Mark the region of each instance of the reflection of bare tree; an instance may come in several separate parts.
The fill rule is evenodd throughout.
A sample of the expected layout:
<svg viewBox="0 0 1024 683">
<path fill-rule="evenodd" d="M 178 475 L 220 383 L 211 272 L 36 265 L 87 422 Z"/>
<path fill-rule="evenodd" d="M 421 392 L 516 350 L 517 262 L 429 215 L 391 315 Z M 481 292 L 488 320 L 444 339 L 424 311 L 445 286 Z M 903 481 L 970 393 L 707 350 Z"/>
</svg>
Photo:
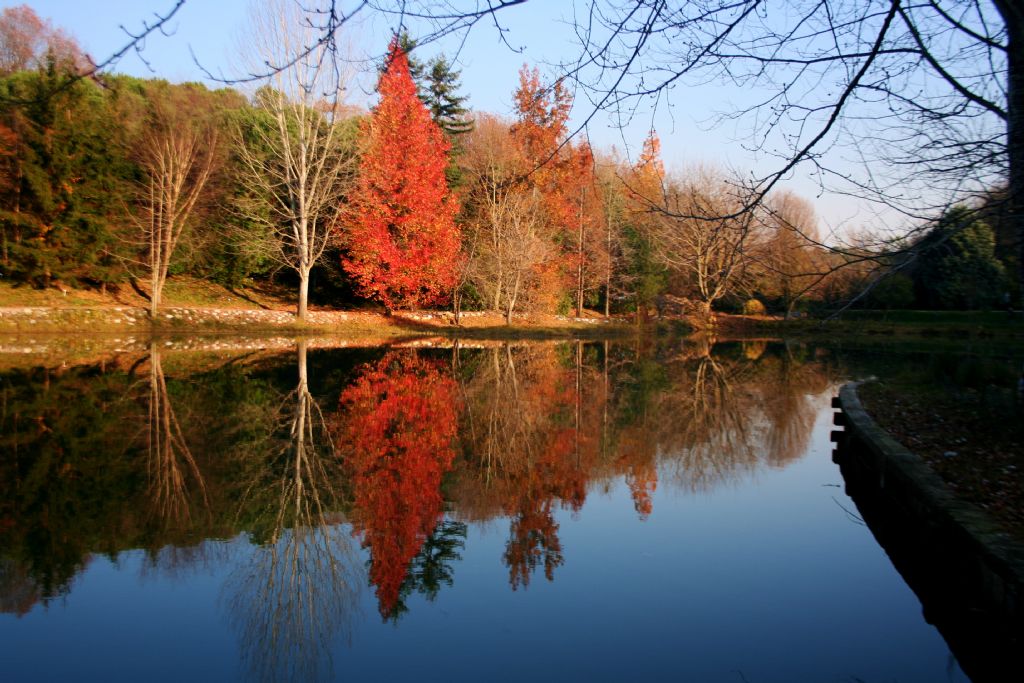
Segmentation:
<svg viewBox="0 0 1024 683">
<path fill-rule="evenodd" d="M 330 645 L 334 636 L 346 627 L 352 615 L 360 582 L 356 578 L 358 563 L 354 561 L 348 534 L 340 524 L 315 527 L 298 527 L 281 530 L 256 552 L 249 563 L 230 578 L 228 607 L 240 632 L 243 658 L 255 678 L 272 681 L 286 680 L 309 681 L 330 678 Z"/>
<path fill-rule="evenodd" d="M 668 427 L 660 430 L 660 448 L 678 483 L 692 490 L 706 490 L 753 468 L 757 464 L 759 448 L 756 418 L 750 410 L 754 407 L 743 383 L 750 364 L 717 358 L 708 349 L 707 353 L 683 364 L 681 376 L 677 376 L 674 390 L 665 394 L 661 401 L 659 422 Z"/>
<path fill-rule="evenodd" d="M 268 436 L 266 451 L 246 454 L 245 493 L 241 510 L 255 510 L 254 536 L 259 545 L 249 561 L 232 575 L 227 588 L 227 605 L 240 632 L 244 659 L 255 676 L 264 680 L 313 680 L 330 675 L 330 641 L 350 620 L 363 582 L 360 565 L 344 521 L 338 486 L 340 471 L 322 412 L 309 390 L 306 342 L 298 341 L 298 387 L 286 398 L 278 432 Z"/>
<path fill-rule="evenodd" d="M 766 353 L 766 345 L 743 344 L 740 349 L 718 348 L 712 340 L 689 344 L 669 367 L 673 389 L 660 395 L 655 401 L 653 428 L 664 463 L 671 469 L 677 482 L 690 489 L 705 490 L 764 464 L 781 465 L 805 452 L 816 412 L 810 395 L 826 390 L 829 379 L 821 363 L 799 362 L 790 356 Z"/>
<path fill-rule="evenodd" d="M 830 377 L 826 367 L 820 362 L 810 363 L 800 362 L 793 357 L 791 348 L 787 345 L 783 354 L 776 358 L 766 358 L 759 366 L 761 381 L 757 384 L 762 397 L 761 406 L 770 427 L 766 438 L 768 463 L 775 466 L 782 466 L 805 453 L 809 444 L 816 413 L 813 395 L 826 391 L 830 384 Z"/>
<path fill-rule="evenodd" d="M 187 444 L 170 400 L 158 345 L 154 340 L 150 347 L 150 371 L 147 452 L 149 495 L 158 518 L 166 525 L 190 523 L 191 511 L 189 489 L 191 484 L 200 496 L 203 509 L 208 510 L 209 504 L 204 478 Z"/>
<path fill-rule="evenodd" d="M 504 348 L 491 348 L 489 367 L 481 367 L 475 382 L 489 386 L 488 398 L 480 411 L 480 440 L 476 442 L 482 462 L 485 483 L 491 484 L 495 477 L 506 475 L 519 465 L 516 460 L 528 463 L 536 449 L 536 420 L 531 416 L 529 403 L 520 396 L 520 382 L 511 346 L 506 344 Z"/>
</svg>

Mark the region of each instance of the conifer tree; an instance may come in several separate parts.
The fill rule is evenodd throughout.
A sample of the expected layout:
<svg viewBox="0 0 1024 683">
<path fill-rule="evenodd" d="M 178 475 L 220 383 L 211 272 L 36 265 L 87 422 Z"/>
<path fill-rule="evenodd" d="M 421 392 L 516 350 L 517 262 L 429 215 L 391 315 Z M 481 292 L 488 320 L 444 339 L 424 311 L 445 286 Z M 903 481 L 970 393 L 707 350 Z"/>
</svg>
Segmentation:
<svg viewBox="0 0 1024 683">
<path fill-rule="evenodd" d="M 461 72 L 454 70 L 445 57 L 442 55 L 430 60 L 424 102 L 430 110 L 433 120 L 451 140 L 455 136 L 470 132 L 475 124 L 467 116 L 469 112 L 463 105 L 468 97 L 457 94 L 460 86 L 459 79 Z"/>
</svg>

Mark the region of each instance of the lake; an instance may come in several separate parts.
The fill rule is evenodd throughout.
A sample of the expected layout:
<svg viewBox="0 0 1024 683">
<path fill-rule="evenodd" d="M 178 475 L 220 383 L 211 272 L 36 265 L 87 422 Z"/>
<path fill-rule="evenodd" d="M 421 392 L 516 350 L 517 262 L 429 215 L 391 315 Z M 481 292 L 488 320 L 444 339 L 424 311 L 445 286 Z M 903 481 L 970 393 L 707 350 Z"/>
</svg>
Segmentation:
<svg viewBox="0 0 1024 683">
<path fill-rule="evenodd" d="M 338 348 L 316 341 L 288 341 L 274 349 L 181 350 L 169 340 L 87 362 L 45 363 L 0 355 L 0 646 L 4 681 L 124 680 L 711 681 L 759 683 L 803 681 L 967 681 L 953 655 L 858 514 L 831 459 L 832 397 L 841 383 L 876 370 L 872 360 L 825 346 L 764 341 L 712 343 L 656 340 L 587 342 L 463 342 L 436 347 Z"/>
</svg>

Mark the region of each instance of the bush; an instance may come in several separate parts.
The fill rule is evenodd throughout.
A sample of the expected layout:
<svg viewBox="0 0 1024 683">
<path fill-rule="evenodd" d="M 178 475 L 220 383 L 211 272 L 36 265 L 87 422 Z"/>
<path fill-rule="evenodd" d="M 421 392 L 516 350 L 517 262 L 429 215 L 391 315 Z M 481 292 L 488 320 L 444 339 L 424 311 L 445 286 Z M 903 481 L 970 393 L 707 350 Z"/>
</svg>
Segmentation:
<svg viewBox="0 0 1024 683">
<path fill-rule="evenodd" d="M 914 302 L 914 284 L 910 277 L 901 273 L 896 273 L 882 279 L 874 288 L 868 297 L 868 303 L 872 308 L 890 310 L 908 309 Z"/>
<path fill-rule="evenodd" d="M 744 302 L 742 310 L 744 315 L 765 315 L 767 311 L 764 305 L 759 299 L 751 298 Z"/>
</svg>

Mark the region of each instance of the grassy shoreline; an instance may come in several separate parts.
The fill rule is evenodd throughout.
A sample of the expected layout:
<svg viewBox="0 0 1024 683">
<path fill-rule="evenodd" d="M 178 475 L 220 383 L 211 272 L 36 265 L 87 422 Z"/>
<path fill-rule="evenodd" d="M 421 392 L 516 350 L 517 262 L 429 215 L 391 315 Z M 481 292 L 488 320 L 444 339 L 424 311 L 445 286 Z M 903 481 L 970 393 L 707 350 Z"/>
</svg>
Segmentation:
<svg viewBox="0 0 1024 683">
<path fill-rule="evenodd" d="M 0 283 L 0 335 L 47 334 L 205 334 L 288 334 L 292 335 L 327 334 L 351 338 L 416 338 L 424 335 L 469 338 L 551 339 L 556 338 L 591 338 L 634 334 L 638 328 L 626 318 L 607 320 L 593 313 L 579 319 L 550 315 L 517 315 L 509 326 L 497 312 L 467 312 L 458 326 L 447 311 L 406 311 L 388 315 L 375 310 L 335 309 L 312 305 L 306 321 L 297 320 L 291 292 L 282 288 L 247 288 L 231 289 L 211 283 L 185 278 L 168 281 L 164 305 L 153 319 L 148 313 L 148 302 L 141 291 L 124 287 L 104 293 L 87 290 L 40 290 Z M 663 325 L 677 331 L 689 331 L 681 322 Z"/>
<path fill-rule="evenodd" d="M 291 313 L 277 310 L 259 311 L 225 308 L 195 308 L 167 307 L 154 320 L 142 309 L 119 307 L 0 307 L 0 335 L 120 334 L 163 335 L 287 334 L 291 335 L 326 334 L 353 338 L 374 337 L 388 338 L 434 336 L 469 338 L 598 338 L 636 334 L 638 327 L 625 319 L 572 318 L 536 315 L 518 317 L 509 325 L 497 314 L 475 315 L 456 326 L 448 314 L 431 312 L 395 313 L 391 315 L 358 311 L 312 311 L 307 321 L 301 321 Z M 678 332 L 686 332 L 690 329 L 680 320 L 643 329 L 670 328 Z"/>
<path fill-rule="evenodd" d="M 812 340 L 827 337 L 853 343 L 875 344 L 889 340 L 916 340 L 926 344 L 960 343 L 964 340 L 1024 341 L 1024 312 L 848 311 L 832 320 L 718 314 L 711 328 L 680 319 L 653 320 L 642 327 L 626 316 L 608 320 L 590 311 L 582 319 L 551 315 L 518 315 L 509 326 L 497 312 L 467 312 L 459 325 L 455 325 L 450 313 L 437 311 L 399 312 L 389 316 L 374 310 L 342 310 L 313 306 L 308 321 L 298 321 L 294 314 L 293 292 L 283 287 L 230 288 L 200 280 L 179 277 L 168 281 L 165 298 L 167 305 L 151 320 L 144 291 L 126 286 L 103 293 L 91 290 L 34 289 L 0 282 L 0 334 L 114 334 L 128 332 L 139 334 L 292 334 L 329 334 L 355 339 L 381 339 L 414 338 L 425 335 L 477 339 L 556 339 L 617 337 L 668 331 L 674 334 L 702 333 L 728 337 L 770 336 Z"/>
</svg>

